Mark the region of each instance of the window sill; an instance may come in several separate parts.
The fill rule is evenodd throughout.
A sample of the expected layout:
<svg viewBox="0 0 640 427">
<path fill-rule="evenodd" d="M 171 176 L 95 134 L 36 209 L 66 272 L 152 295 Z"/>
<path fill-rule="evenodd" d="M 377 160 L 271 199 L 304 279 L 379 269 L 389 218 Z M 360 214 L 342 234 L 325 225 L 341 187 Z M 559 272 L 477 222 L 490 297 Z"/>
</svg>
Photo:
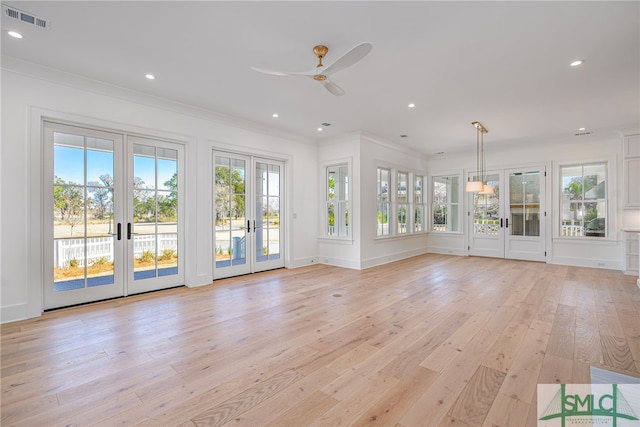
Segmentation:
<svg viewBox="0 0 640 427">
<path fill-rule="evenodd" d="M 457 236 L 464 236 L 464 234 L 463 232 L 455 231 L 429 231 L 428 234 L 438 235 Z"/>
<path fill-rule="evenodd" d="M 615 244 L 619 241 L 617 239 L 610 236 L 608 237 L 582 236 L 554 236 L 552 240 L 559 243 L 568 243 L 587 242 L 591 243 L 610 244 Z"/>
<path fill-rule="evenodd" d="M 417 232 L 413 233 L 401 234 L 382 236 L 376 236 L 374 239 L 376 242 L 389 240 L 402 239 L 413 237 L 423 237 L 428 235 L 428 232 L 424 231 L 426 232 Z"/>
</svg>

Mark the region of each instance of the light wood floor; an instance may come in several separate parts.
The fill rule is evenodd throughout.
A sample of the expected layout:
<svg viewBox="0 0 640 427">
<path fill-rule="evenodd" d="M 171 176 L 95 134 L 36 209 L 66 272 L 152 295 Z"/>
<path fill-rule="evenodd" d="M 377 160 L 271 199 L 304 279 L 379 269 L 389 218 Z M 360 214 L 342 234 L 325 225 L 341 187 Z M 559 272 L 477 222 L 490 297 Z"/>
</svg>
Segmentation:
<svg viewBox="0 0 640 427">
<path fill-rule="evenodd" d="M 219 281 L 198 289 L 183 288 L 46 313 L 40 318 L 2 325 L 1 373 L 2 385 L 2 426 L 125 425 L 164 426 L 307 426 L 371 425 L 388 426 L 536 426 L 536 384 L 541 383 L 588 383 L 591 364 L 640 378 L 640 292 L 633 277 L 613 271 L 484 258 L 425 255 L 360 272 L 321 265 L 292 270 L 281 270 Z"/>
</svg>

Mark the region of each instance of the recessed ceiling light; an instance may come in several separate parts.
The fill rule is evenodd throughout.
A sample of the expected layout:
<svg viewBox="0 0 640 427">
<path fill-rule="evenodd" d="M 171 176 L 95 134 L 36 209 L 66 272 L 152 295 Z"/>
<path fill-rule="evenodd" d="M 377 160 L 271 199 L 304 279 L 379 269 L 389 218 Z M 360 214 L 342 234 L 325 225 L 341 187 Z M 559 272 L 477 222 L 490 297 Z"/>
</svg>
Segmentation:
<svg viewBox="0 0 640 427">
<path fill-rule="evenodd" d="M 408 103 L 408 108 L 414 108 L 416 105 L 414 103 L 410 103 L 409 105 Z"/>
<path fill-rule="evenodd" d="M 322 127 L 318 127 L 317 130 L 319 132 L 323 131 L 323 128 Z"/>
<path fill-rule="evenodd" d="M 582 60 L 576 60 L 570 63 L 571 68 L 572 67 L 575 67 L 583 64 L 585 62 Z"/>
<path fill-rule="evenodd" d="M 20 39 L 23 38 L 22 34 L 19 33 L 14 31 L 8 31 L 8 35 L 14 38 Z"/>
<path fill-rule="evenodd" d="M 581 127 L 577 130 L 582 131 L 586 130 L 586 128 L 585 127 Z"/>
<path fill-rule="evenodd" d="M 277 118 L 280 116 L 276 113 L 273 113 L 272 116 L 273 118 Z"/>
<path fill-rule="evenodd" d="M 149 73 L 145 75 L 145 79 L 146 78 L 150 80 L 155 80 L 156 78 L 157 77 L 153 74 Z"/>
</svg>

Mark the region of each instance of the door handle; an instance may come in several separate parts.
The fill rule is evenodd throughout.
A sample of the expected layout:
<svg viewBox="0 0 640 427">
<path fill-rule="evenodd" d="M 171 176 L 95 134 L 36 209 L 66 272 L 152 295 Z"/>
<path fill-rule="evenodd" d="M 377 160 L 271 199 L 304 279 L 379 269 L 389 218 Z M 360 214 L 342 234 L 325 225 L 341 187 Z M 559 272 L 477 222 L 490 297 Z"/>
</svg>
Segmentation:
<svg viewBox="0 0 640 427">
<path fill-rule="evenodd" d="M 500 228 L 503 228 L 503 218 L 500 218 Z"/>
<path fill-rule="evenodd" d="M 250 220 L 247 220 L 247 233 L 249 233 L 251 231 L 250 226 Z"/>
<path fill-rule="evenodd" d="M 115 233 L 111 233 L 112 236 L 117 236 L 117 240 L 121 240 L 122 236 L 122 234 L 121 223 L 118 223 L 117 226 L 117 232 Z"/>
<path fill-rule="evenodd" d="M 131 240 L 132 232 L 132 227 L 131 223 L 127 223 L 127 239 L 130 240 Z"/>
<path fill-rule="evenodd" d="M 253 220 L 253 230 L 255 233 L 256 229 L 256 222 L 257 221 Z"/>
<path fill-rule="evenodd" d="M 508 225 L 509 221 L 507 217 L 506 221 L 505 225 L 506 224 L 505 228 L 508 228 Z"/>
</svg>

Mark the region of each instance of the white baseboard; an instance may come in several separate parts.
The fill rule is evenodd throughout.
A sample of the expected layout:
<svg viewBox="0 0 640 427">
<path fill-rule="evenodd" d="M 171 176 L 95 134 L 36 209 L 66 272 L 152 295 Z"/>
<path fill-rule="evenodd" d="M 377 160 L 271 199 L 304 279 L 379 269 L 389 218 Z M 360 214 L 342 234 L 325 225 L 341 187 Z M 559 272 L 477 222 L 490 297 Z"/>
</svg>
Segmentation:
<svg viewBox="0 0 640 427">
<path fill-rule="evenodd" d="M 372 267 L 382 265 L 396 261 L 420 255 L 427 254 L 428 252 L 426 248 L 421 248 L 408 251 L 401 252 L 393 254 L 388 254 L 382 257 L 378 257 L 363 261 L 361 265 L 361 269 L 371 268 Z"/>
<path fill-rule="evenodd" d="M 580 258 L 568 257 L 554 256 L 551 261 L 552 264 L 597 268 L 617 270 L 623 271 L 623 267 L 622 262 L 618 261 L 610 260 L 606 260 L 604 261 L 597 259 Z"/>
<path fill-rule="evenodd" d="M 26 319 L 30 317 L 34 317 L 28 314 L 28 305 L 25 303 L 21 304 L 6 306 L 0 308 L 0 323 L 7 323 Z"/>
<path fill-rule="evenodd" d="M 467 256 L 467 252 L 465 250 L 453 248 L 445 247 L 429 247 L 428 249 L 428 253 L 441 254 L 446 255 Z"/>
</svg>

